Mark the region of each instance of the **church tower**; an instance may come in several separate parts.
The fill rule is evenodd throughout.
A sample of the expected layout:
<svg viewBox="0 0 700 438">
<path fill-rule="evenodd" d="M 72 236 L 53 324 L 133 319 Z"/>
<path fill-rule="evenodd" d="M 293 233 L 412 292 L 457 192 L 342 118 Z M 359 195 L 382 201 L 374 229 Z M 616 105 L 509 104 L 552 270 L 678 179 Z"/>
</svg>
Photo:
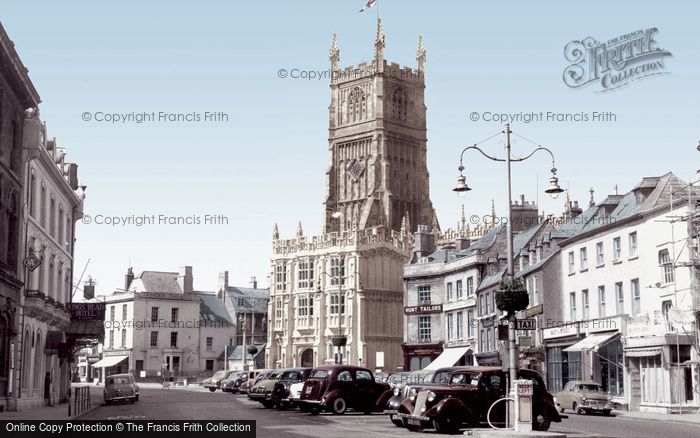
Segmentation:
<svg viewBox="0 0 700 438">
<path fill-rule="evenodd" d="M 329 57 L 331 64 L 331 102 L 329 108 L 329 141 L 330 163 L 327 173 L 327 195 L 325 201 L 325 232 L 359 230 L 380 226 L 384 226 L 400 232 L 405 215 L 414 232 L 417 225 L 434 223 L 434 211 L 429 196 L 429 179 L 426 160 L 427 142 L 424 70 L 426 53 L 420 36 L 416 58 L 418 68 L 402 67 L 395 63 L 389 63 L 384 59 L 385 37 L 378 18 L 373 62 L 339 69 L 340 52 L 334 35 Z"/>
</svg>

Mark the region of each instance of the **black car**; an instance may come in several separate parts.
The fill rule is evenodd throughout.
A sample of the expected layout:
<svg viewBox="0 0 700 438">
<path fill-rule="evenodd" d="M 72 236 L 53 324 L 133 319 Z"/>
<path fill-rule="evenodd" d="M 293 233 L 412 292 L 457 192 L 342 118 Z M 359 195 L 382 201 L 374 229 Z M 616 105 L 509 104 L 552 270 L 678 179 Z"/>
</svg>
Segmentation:
<svg viewBox="0 0 700 438">
<path fill-rule="evenodd" d="M 221 389 L 225 392 L 229 392 L 235 394 L 239 392 L 240 385 L 248 380 L 250 372 L 246 371 L 242 371 L 231 375 L 221 383 Z"/>
<path fill-rule="evenodd" d="M 273 403 L 278 409 L 283 410 L 293 407 L 293 403 L 289 400 L 290 390 L 290 386 L 295 383 L 304 382 L 309 376 L 313 368 L 296 368 L 285 370 L 282 374 L 273 389 L 271 399 Z"/>
</svg>

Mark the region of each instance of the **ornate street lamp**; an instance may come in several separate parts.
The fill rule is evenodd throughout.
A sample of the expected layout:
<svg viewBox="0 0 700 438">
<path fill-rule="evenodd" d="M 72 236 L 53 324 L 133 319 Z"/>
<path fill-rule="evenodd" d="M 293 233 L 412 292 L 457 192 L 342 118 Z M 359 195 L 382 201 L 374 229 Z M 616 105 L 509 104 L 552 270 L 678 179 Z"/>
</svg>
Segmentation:
<svg viewBox="0 0 700 438">
<path fill-rule="evenodd" d="M 521 308 L 527 308 L 527 303 L 522 302 L 528 298 L 522 295 L 522 284 L 514 280 L 512 216 L 512 195 L 511 162 L 525 161 L 539 151 L 544 151 L 548 153 L 552 160 L 551 176 L 549 180 L 550 184 L 545 192 L 555 199 L 564 191 L 558 184 L 557 170 L 554 155 L 549 149 L 539 145 L 528 155 L 522 158 L 516 158 L 511 156 L 511 133 L 510 124 L 505 124 L 505 130 L 501 132 L 506 134 L 506 158 L 499 158 L 489 155 L 475 144 L 464 148 L 460 154 L 459 175 L 456 186 L 453 190 L 461 197 L 470 189 L 466 182 L 466 178 L 464 174 L 465 169 L 463 159 L 464 154 L 467 150 L 474 149 L 490 160 L 500 162 L 505 162 L 507 170 L 507 191 L 508 205 L 507 209 L 508 215 L 506 226 L 507 249 L 507 277 L 502 281 L 499 300 L 500 304 L 499 309 L 507 312 L 509 325 L 509 366 L 510 382 L 517 380 L 517 372 L 518 366 L 516 345 L 515 312 Z"/>
</svg>

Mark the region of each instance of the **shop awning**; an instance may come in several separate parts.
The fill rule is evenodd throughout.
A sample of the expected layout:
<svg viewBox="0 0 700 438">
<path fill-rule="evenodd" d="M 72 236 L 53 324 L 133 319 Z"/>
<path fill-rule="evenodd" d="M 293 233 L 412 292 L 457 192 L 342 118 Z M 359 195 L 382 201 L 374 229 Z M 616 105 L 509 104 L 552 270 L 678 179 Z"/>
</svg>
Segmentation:
<svg viewBox="0 0 700 438">
<path fill-rule="evenodd" d="M 443 351 L 436 359 L 424 368 L 424 370 L 436 370 L 440 368 L 454 366 L 457 361 L 468 351 L 470 347 L 458 347 L 448 348 Z"/>
<path fill-rule="evenodd" d="M 661 355 L 663 351 L 661 347 L 650 347 L 648 348 L 632 348 L 624 350 L 626 357 L 651 357 Z"/>
<path fill-rule="evenodd" d="M 128 356 L 123 355 L 125 356 L 108 356 L 93 364 L 93 367 L 110 367 L 115 365 L 119 363 L 128 358 Z"/>
<path fill-rule="evenodd" d="M 596 351 L 601 347 L 610 342 L 616 339 L 620 336 L 619 332 L 607 332 L 603 333 L 595 333 L 591 334 L 582 340 L 562 350 L 566 352 L 577 352 L 593 350 Z"/>
</svg>

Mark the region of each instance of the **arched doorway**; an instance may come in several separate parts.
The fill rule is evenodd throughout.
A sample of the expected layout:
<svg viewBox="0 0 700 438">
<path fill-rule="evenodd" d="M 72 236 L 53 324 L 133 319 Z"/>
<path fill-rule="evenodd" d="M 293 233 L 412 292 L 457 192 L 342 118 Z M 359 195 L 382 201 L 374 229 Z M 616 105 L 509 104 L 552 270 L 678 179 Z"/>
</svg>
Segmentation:
<svg viewBox="0 0 700 438">
<path fill-rule="evenodd" d="M 301 357 L 300 364 L 301 362 L 301 367 L 313 367 L 313 350 L 309 348 L 307 348 L 302 352 Z"/>
</svg>

